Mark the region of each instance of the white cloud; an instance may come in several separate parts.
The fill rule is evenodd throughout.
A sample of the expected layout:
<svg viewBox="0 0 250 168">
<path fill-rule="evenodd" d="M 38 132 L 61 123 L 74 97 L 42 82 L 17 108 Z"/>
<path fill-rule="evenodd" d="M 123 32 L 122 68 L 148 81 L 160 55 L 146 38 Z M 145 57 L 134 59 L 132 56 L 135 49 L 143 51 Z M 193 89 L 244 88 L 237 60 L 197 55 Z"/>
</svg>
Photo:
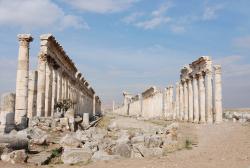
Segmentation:
<svg viewBox="0 0 250 168">
<path fill-rule="evenodd" d="M 65 0 L 67 3 L 80 10 L 85 11 L 99 13 L 108 13 L 117 12 L 125 10 L 131 6 L 131 5 L 140 0 Z"/>
<path fill-rule="evenodd" d="M 172 1 L 166 1 L 166 2 L 162 4 L 159 8 L 152 12 L 152 15 L 158 17 L 156 16 L 161 16 L 165 14 L 169 8 L 171 8 L 173 5 Z"/>
<path fill-rule="evenodd" d="M 62 19 L 61 24 L 62 27 L 60 28 L 63 29 L 70 27 L 73 27 L 78 29 L 82 28 L 86 29 L 90 29 L 89 25 L 78 17 L 77 17 L 73 15 L 67 15 Z"/>
<path fill-rule="evenodd" d="M 223 6 L 221 5 L 218 5 L 214 6 L 206 6 L 205 9 L 203 13 L 202 20 L 206 21 L 209 20 L 213 20 L 217 18 L 217 14 L 219 10 L 223 9 Z"/>
<path fill-rule="evenodd" d="M 122 21 L 128 24 L 130 24 L 136 22 L 138 19 L 139 18 L 145 14 L 141 12 L 135 12 L 123 18 Z"/>
<path fill-rule="evenodd" d="M 170 8 L 173 6 L 172 1 L 167 0 L 166 2 L 161 4 L 157 9 L 153 11 L 149 14 L 148 15 L 146 19 L 145 18 L 140 20 L 138 19 L 144 14 L 136 12 L 124 18 L 123 19 L 124 22 L 128 24 L 131 24 L 137 27 L 145 29 L 153 29 L 158 27 L 171 21 L 171 18 L 165 14 L 169 8 Z"/>
<path fill-rule="evenodd" d="M 66 28 L 70 27 L 79 28 L 86 28 L 87 24 L 83 21 L 79 20 L 81 19 L 76 16 L 70 15 L 65 14 L 63 10 L 58 6 L 50 0 L 12 0 L 11 2 L 8 0 L 0 0 L 0 25 L 15 26 L 25 29 L 43 28 L 54 27 Z"/>
<path fill-rule="evenodd" d="M 146 29 L 153 29 L 161 25 L 162 24 L 167 23 L 171 21 L 171 18 L 169 17 L 165 17 L 159 16 L 161 17 L 155 17 L 149 20 L 144 21 L 136 23 L 135 25 L 138 27 L 140 27 Z"/>
</svg>

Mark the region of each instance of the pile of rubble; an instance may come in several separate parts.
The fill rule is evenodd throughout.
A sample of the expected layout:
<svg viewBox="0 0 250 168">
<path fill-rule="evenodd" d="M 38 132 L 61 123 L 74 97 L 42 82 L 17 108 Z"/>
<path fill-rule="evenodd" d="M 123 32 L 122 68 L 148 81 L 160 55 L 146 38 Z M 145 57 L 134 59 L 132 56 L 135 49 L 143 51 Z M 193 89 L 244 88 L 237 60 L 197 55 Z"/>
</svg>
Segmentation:
<svg viewBox="0 0 250 168">
<path fill-rule="evenodd" d="M 86 164 L 92 161 L 128 158 L 139 158 L 157 156 L 163 156 L 167 152 L 175 150 L 179 147 L 177 142 L 178 136 L 177 132 L 178 128 L 178 124 L 174 123 L 165 128 L 161 127 L 157 130 L 146 130 L 120 129 L 114 121 L 109 124 L 107 128 L 91 127 L 86 130 L 79 129 L 75 132 L 70 132 L 70 126 L 59 120 L 38 119 L 31 121 L 33 126 L 21 131 L 12 131 L 10 134 L 0 135 L 0 155 L 2 161 L 13 163 L 28 163 L 38 165 L 52 164 L 56 163 L 71 164 L 81 163 Z"/>
</svg>

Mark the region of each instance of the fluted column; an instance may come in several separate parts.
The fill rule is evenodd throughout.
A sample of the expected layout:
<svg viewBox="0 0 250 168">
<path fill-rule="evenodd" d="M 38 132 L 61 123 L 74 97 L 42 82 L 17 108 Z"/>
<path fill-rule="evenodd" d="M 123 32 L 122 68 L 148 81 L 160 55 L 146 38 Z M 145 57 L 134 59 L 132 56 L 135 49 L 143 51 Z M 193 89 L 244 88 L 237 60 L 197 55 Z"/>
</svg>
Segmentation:
<svg viewBox="0 0 250 168">
<path fill-rule="evenodd" d="M 63 75 L 62 82 L 63 82 L 62 93 L 62 99 L 66 99 L 66 77 L 67 76 Z"/>
<path fill-rule="evenodd" d="M 193 117 L 194 113 L 193 106 L 193 93 L 192 80 L 190 80 L 192 79 L 188 80 L 188 105 L 189 103 L 188 108 L 188 120 L 189 122 L 193 122 Z"/>
<path fill-rule="evenodd" d="M 45 115 L 45 96 L 46 80 L 46 68 L 47 56 L 42 54 L 41 53 L 39 57 L 38 68 L 38 79 L 37 96 L 37 116 L 40 117 Z"/>
<path fill-rule="evenodd" d="M 212 123 L 213 121 L 212 106 L 212 73 L 211 71 L 207 71 L 205 77 L 205 84 L 206 88 L 205 86 L 206 92 L 206 119 L 208 123 Z"/>
<path fill-rule="evenodd" d="M 37 108 L 36 109 L 37 102 L 36 104 L 37 98 L 37 71 L 32 71 L 34 72 L 30 72 L 29 77 L 29 85 L 28 89 L 29 87 L 28 94 L 28 118 L 31 118 L 36 116 L 36 112 Z"/>
<path fill-rule="evenodd" d="M 181 82 L 179 87 L 180 93 L 180 97 L 179 101 L 180 107 L 180 113 L 179 111 L 180 115 L 180 120 L 183 120 L 184 118 L 184 98 L 183 93 L 184 95 L 183 91 L 184 91 L 183 87 L 183 83 Z"/>
<path fill-rule="evenodd" d="M 169 114 L 170 120 L 174 119 L 174 113 L 173 109 L 174 111 L 173 104 L 173 86 L 171 86 L 173 85 L 169 86 Z"/>
<path fill-rule="evenodd" d="M 96 97 L 94 93 L 93 98 L 93 109 L 92 107 L 93 111 L 93 116 L 97 115 L 96 114 L 96 106 L 95 108 L 96 104 L 96 98 L 95 100 Z"/>
<path fill-rule="evenodd" d="M 205 123 L 205 93 L 204 78 L 202 74 L 199 77 L 198 82 L 199 80 L 199 103 L 200 119 L 200 123 Z"/>
<path fill-rule="evenodd" d="M 214 93 L 215 101 L 214 105 L 215 105 L 214 109 L 215 111 L 215 122 L 217 123 L 221 123 L 222 121 L 222 90 L 221 73 L 221 66 L 219 65 L 215 65 L 214 68 Z"/>
<path fill-rule="evenodd" d="M 188 121 L 188 92 L 187 81 L 185 81 L 184 84 L 183 88 L 184 86 L 184 121 Z"/>
<path fill-rule="evenodd" d="M 170 117 L 169 110 L 169 87 L 166 87 L 165 90 L 165 105 L 166 103 L 165 108 L 165 116 L 168 121 Z"/>
<path fill-rule="evenodd" d="M 52 80 L 53 80 L 52 76 L 53 78 L 52 73 L 52 68 L 49 61 L 48 63 L 47 61 L 46 68 L 46 82 L 45 97 L 45 117 L 47 117 L 51 116 L 51 110 L 52 94 Z"/>
<path fill-rule="evenodd" d="M 199 97 L 198 84 L 196 76 L 194 76 L 193 79 L 193 104 L 194 118 L 194 122 L 197 123 L 199 122 Z"/>
<path fill-rule="evenodd" d="M 57 81 L 57 102 L 61 100 L 62 98 L 62 72 L 61 74 L 60 70 L 58 70 Z"/>
<path fill-rule="evenodd" d="M 57 103 L 57 86 L 58 86 L 57 84 L 58 80 L 57 82 L 58 77 L 58 73 L 56 69 L 55 70 L 55 66 L 52 70 L 52 96 L 51 111 L 51 116 L 53 116 L 55 111 L 55 106 Z"/>
<path fill-rule="evenodd" d="M 177 81 L 176 86 L 176 94 L 175 107 L 175 111 L 176 119 L 178 120 L 180 117 L 180 112 L 179 114 L 180 108 L 179 106 L 180 102 L 179 101 L 180 97 L 179 99 L 180 94 L 179 89 L 179 84 Z"/>
<path fill-rule="evenodd" d="M 112 111 L 114 114 L 115 108 L 115 101 L 113 99 L 112 106 Z"/>
<path fill-rule="evenodd" d="M 18 63 L 17 71 L 16 84 L 16 93 L 15 112 L 15 121 L 16 125 L 20 126 L 20 129 L 27 127 L 27 119 L 28 99 L 28 95 L 29 65 L 29 47 L 30 41 L 31 43 L 33 39 L 30 34 L 19 34 L 18 36 L 19 44 Z"/>
<path fill-rule="evenodd" d="M 67 77 L 65 79 L 65 99 L 66 99 L 70 98 L 68 97 L 69 85 L 69 81 Z"/>
<path fill-rule="evenodd" d="M 168 114 L 168 87 L 164 88 L 164 116 L 167 120 Z"/>
</svg>

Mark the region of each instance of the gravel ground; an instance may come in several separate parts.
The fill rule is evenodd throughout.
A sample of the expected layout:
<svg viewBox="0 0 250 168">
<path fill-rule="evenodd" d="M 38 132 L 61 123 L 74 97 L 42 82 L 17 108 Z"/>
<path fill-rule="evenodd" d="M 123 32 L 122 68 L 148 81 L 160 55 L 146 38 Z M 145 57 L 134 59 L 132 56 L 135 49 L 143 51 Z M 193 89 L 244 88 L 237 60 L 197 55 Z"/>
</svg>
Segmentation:
<svg viewBox="0 0 250 168">
<path fill-rule="evenodd" d="M 134 159 L 130 159 L 107 161 L 103 161 L 92 163 L 88 165 L 76 165 L 72 166 L 62 165 L 55 165 L 43 166 L 49 168 L 53 167 L 64 168 L 70 167 L 75 168 L 79 167 L 94 168 L 163 168 L 230 168 L 250 168 L 250 124 L 246 124 L 227 122 L 217 125 L 199 125 L 188 123 L 180 123 L 180 132 L 185 136 L 198 140 L 198 144 L 190 150 L 184 149 L 173 153 L 169 153 L 167 156 L 155 158 Z M 28 165 L 13 165 L 0 162 L 0 168 L 20 168 L 33 167 Z M 141 121 L 135 124 L 135 120 L 126 118 L 127 125 L 131 124 L 140 125 Z M 121 117 L 118 122 L 121 123 Z"/>
</svg>

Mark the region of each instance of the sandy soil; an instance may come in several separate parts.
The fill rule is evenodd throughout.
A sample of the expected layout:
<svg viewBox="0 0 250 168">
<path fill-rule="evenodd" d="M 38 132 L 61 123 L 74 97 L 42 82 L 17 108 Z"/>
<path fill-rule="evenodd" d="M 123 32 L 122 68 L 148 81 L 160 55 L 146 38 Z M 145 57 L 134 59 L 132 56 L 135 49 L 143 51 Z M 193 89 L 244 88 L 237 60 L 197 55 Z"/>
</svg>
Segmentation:
<svg viewBox="0 0 250 168">
<path fill-rule="evenodd" d="M 169 153 L 167 156 L 156 158 L 133 159 L 129 159 L 109 161 L 104 161 L 92 163 L 88 165 L 76 165 L 72 166 L 62 165 L 55 165 L 43 166 L 46 167 L 54 167 L 63 168 L 70 167 L 75 168 L 79 167 L 94 168 L 171 168 L 238 168 L 250 168 L 250 124 L 244 124 L 238 123 L 226 122 L 219 125 L 198 125 L 187 123 L 180 123 L 181 128 L 180 131 L 185 135 L 193 136 L 197 137 L 199 142 L 197 146 L 190 150 L 185 149 L 173 153 Z M 0 168 L 20 168 L 33 167 L 26 165 L 13 165 L 0 162 Z"/>
</svg>

